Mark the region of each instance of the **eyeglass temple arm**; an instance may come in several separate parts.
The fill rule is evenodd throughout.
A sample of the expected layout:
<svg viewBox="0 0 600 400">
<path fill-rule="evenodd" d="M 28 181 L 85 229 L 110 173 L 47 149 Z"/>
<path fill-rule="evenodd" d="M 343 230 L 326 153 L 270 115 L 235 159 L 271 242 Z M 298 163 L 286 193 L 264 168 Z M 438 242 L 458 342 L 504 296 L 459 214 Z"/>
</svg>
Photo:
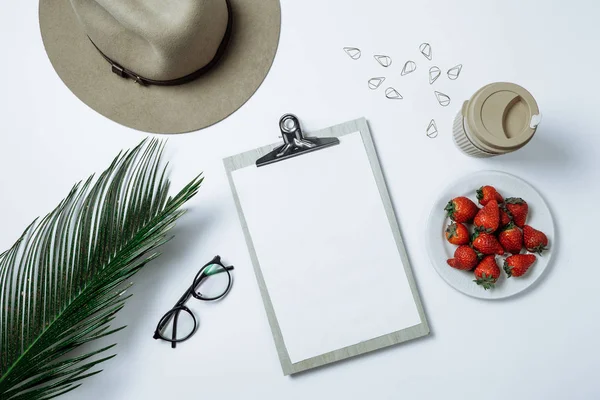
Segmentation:
<svg viewBox="0 0 600 400">
<path fill-rule="evenodd" d="M 177 338 L 177 324 L 179 315 L 179 311 L 175 313 L 173 321 L 172 338 L 171 346 L 174 350 L 176 347 L 176 342 L 175 342 Z"/>
</svg>

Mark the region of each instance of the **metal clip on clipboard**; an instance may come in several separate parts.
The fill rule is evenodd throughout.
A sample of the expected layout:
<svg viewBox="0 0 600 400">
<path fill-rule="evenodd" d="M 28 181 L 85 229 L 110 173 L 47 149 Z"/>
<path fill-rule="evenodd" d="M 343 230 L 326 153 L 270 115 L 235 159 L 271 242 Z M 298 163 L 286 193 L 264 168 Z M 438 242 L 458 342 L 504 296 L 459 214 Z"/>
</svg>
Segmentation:
<svg viewBox="0 0 600 400">
<path fill-rule="evenodd" d="M 260 167 L 303 154 L 339 144 L 340 142 L 338 138 L 304 138 L 298 118 L 292 114 L 287 114 L 282 116 L 279 122 L 280 129 L 284 143 L 256 161 L 256 166 Z"/>
</svg>

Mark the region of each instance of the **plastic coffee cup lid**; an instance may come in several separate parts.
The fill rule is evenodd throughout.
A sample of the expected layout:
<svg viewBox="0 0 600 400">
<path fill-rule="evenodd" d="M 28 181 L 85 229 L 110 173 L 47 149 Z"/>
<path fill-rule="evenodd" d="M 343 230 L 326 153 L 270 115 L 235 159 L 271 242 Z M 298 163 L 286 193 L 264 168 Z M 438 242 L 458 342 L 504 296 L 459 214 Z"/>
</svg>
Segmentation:
<svg viewBox="0 0 600 400">
<path fill-rule="evenodd" d="M 510 83 L 492 83 L 477 91 L 473 96 L 463 107 L 463 115 L 468 126 L 468 131 L 475 143 L 480 145 L 486 150 L 502 153 L 518 149 L 530 141 L 534 134 L 540 119 L 540 114 L 538 106 L 532 95 L 525 89 L 518 85 Z"/>
</svg>

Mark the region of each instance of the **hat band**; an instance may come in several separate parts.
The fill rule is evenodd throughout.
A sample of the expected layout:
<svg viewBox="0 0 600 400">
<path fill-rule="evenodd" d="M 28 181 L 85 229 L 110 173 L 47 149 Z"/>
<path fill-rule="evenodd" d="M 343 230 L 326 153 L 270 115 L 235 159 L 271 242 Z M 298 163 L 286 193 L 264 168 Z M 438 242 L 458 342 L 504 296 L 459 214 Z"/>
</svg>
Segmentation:
<svg viewBox="0 0 600 400">
<path fill-rule="evenodd" d="M 228 12 L 228 21 L 226 31 L 217 51 L 215 55 L 211 61 L 203 67 L 192 73 L 180 78 L 169 80 L 156 80 L 143 77 L 136 73 L 122 66 L 104 54 L 92 40 L 87 36 L 96 49 L 111 66 L 112 72 L 123 78 L 133 79 L 135 82 L 144 86 L 152 85 L 161 86 L 172 86 L 181 85 L 192 81 L 200 77 L 214 67 L 221 59 L 230 40 L 233 22 L 232 10 L 230 0 L 226 0 Z"/>
</svg>

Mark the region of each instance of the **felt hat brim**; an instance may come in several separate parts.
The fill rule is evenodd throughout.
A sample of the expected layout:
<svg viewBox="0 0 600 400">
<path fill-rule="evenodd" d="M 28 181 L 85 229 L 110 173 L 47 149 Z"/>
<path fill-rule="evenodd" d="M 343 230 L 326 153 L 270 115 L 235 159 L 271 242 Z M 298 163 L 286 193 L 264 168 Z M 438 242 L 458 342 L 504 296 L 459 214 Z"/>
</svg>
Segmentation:
<svg viewBox="0 0 600 400">
<path fill-rule="evenodd" d="M 230 0 L 233 17 L 233 25 L 230 41 L 223 56 L 211 70 L 194 81 L 178 86 L 142 86 L 111 72 L 111 66 L 94 47 L 83 30 L 69 0 L 40 0 L 39 14 L 41 33 L 46 51 L 53 66 L 61 79 L 76 96 L 95 111 L 120 124 L 139 130 L 154 133 L 182 133 L 194 131 L 210 126 L 226 118 L 242 106 L 257 90 L 269 72 L 277 50 L 280 35 L 281 13 L 279 0 Z"/>
</svg>

